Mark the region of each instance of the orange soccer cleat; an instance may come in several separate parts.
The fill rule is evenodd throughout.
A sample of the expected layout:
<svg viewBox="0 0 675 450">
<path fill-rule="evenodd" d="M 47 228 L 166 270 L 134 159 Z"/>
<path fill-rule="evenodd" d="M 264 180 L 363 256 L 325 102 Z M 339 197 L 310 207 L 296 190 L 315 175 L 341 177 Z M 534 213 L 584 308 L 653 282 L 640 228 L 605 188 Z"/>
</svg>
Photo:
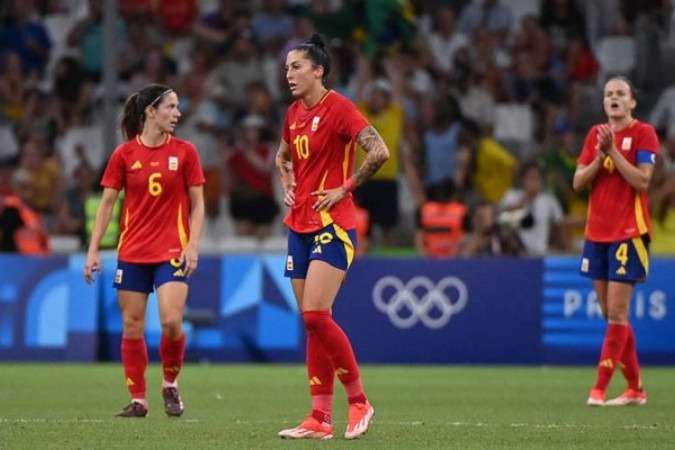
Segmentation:
<svg viewBox="0 0 675 450">
<path fill-rule="evenodd" d="M 617 397 L 606 402 L 605 403 L 606 406 L 627 406 L 634 405 L 641 406 L 647 404 L 647 395 L 645 389 L 632 389 L 628 388 L 624 393 Z"/>
<path fill-rule="evenodd" d="M 593 388 L 590 392 L 588 399 L 586 403 L 589 406 L 604 406 L 606 397 L 605 392 L 598 389 Z"/>
<path fill-rule="evenodd" d="M 355 403 L 349 405 L 348 424 L 344 435 L 346 439 L 355 439 L 366 433 L 368 429 L 370 421 L 374 415 L 374 409 L 367 400 L 366 403 Z"/>
<path fill-rule="evenodd" d="M 320 422 L 310 414 L 300 423 L 297 427 L 280 431 L 278 434 L 281 438 L 290 439 L 303 439 L 328 440 L 333 438 L 333 427 L 331 423 Z"/>
</svg>

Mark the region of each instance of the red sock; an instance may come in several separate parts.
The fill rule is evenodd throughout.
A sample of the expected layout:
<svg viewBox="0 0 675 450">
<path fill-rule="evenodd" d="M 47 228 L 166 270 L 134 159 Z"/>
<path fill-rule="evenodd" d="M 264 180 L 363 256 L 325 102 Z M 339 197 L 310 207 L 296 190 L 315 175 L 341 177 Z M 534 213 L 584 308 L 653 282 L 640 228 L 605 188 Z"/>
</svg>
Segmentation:
<svg viewBox="0 0 675 450">
<path fill-rule="evenodd" d="M 315 332 L 308 330 L 307 335 L 306 360 L 312 403 L 312 414 L 314 418 L 323 423 L 332 423 L 332 403 L 335 371 L 331 360 L 323 348 Z"/>
<path fill-rule="evenodd" d="M 609 323 L 607 329 L 598 366 L 596 383 L 594 388 L 605 392 L 617 365 L 625 349 L 627 340 L 629 327 L 625 324 L 619 324 Z"/>
<path fill-rule="evenodd" d="M 172 340 L 164 334 L 162 333 L 159 352 L 162 363 L 164 380 L 170 383 L 175 382 L 181 370 L 184 358 L 185 348 L 185 336 L 183 333 L 177 340 Z"/>
<path fill-rule="evenodd" d="M 309 311 L 302 314 L 304 323 L 308 333 L 315 333 L 322 347 L 332 362 L 336 373 L 343 385 L 347 386 L 360 379 L 359 371 L 355 356 L 349 340 L 345 333 L 332 318 L 329 311 Z M 361 393 L 349 398 L 350 403 L 361 402 L 365 402 L 365 396 L 361 389 Z"/>
<path fill-rule="evenodd" d="M 638 390 L 642 388 L 639 372 L 639 365 L 634 334 L 632 327 L 628 325 L 627 341 L 620 361 L 620 365 L 623 374 L 628 383 L 628 388 Z"/>
<path fill-rule="evenodd" d="M 146 399 L 146 386 L 145 373 L 148 363 L 148 356 L 147 349 L 144 338 L 134 339 L 123 337 L 121 345 L 121 353 L 124 369 L 127 387 L 133 399 Z"/>
</svg>

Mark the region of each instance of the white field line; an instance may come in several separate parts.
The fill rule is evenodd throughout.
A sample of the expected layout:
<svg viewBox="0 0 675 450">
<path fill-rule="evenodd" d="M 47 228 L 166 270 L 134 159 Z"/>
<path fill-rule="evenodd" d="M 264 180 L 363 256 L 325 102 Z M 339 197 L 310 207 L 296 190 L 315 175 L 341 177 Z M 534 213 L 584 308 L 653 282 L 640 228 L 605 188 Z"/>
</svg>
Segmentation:
<svg viewBox="0 0 675 450">
<path fill-rule="evenodd" d="M 457 421 L 453 422 L 428 422 L 412 421 L 408 422 L 376 420 L 374 421 L 376 425 L 411 427 L 423 426 L 427 425 L 432 426 L 466 428 L 519 428 L 542 429 L 591 429 L 596 427 L 587 424 L 553 423 L 502 423 L 468 422 Z M 4 418 L 0 417 L 0 425 L 5 424 L 38 424 L 42 423 L 99 424 L 121 421 L 118 418 L 112 418 L 107 420 L 99 419 L 56 419 L 34 418 Z M 281 425 L 288 423 L 295 423 L 290 421 L 279 421 L 271 420 L 235 420 L 233 424 L 245 426 L 278 423 Z M 635 424 L 618 427 L 628 430 L 654 430 L 664 428 L 657 425 L 646 425 Z M 201 423 L 196 419 L 184 419 L 180 422 L 191 423 Z"/>
</svg>

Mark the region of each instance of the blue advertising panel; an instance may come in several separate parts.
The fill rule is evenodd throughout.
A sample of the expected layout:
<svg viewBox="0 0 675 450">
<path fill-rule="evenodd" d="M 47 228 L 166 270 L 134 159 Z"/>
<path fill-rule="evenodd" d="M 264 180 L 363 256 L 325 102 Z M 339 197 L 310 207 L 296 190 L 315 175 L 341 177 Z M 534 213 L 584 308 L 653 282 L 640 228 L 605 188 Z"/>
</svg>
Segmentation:
<svg viewBox="0 0 675 450">
<path fill-rule="evenodd" d="M 394 259 L 358 259 L 348 275 L 335 306 L 334 315 L 351 338 L 358 358 L 365 362 L 400 363 L 536 363 L 541 361 L 541 310 L 539 300 L 541 285 L 541 261 L 512 259 L 468 260 Z"/>
<path fill-rule="evenodd" d="M 591 280 L 581 276 L 579 272 L 580 259 L 573 257 L 547 258 L 544 262 L 542 301 L 543 329 L 542 339 L 545 349 L 545 363 L 597 363 L 605 332 L 606 326 Z M 675 284 L 672 280 L 675 269 L 675 261 L 662 259 L 652 259 L 650 266 L 650 272 L 646 283 L 636 285 L 631 303 L 630 320 L 635 333 L 638 351 L 641 362 L 651 364 L 675 364 L 675 312 L 669 308 L 668 299 L 675 299 Z"/>
<path fill-rule="evenodd" d="M 82 278 L 83 256 L 62 257 L 27 257 L 8 255 L 0 255 L 0 266 L 4 268 L 0 273 L 0 360 L 20 360 L 92 361 L 96 359 L 98 342 L 98 299 L 95 291 L 87 287 Z"/>
</svg>

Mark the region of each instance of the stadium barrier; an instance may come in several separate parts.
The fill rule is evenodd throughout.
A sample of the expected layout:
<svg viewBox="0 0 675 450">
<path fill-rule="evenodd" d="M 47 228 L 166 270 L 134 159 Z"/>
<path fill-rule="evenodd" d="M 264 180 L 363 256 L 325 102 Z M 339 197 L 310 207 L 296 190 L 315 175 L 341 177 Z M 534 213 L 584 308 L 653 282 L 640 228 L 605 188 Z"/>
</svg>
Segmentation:
<svg viewBox="0 0 675 450">
<path fill-rule="evenodd" d="M 351 338 L 359 360 L 366 363 L 557 364 L 595 364 L 605 328 L 591 282 L 579 275 L 577 257 L 553 257 L 542 259 L 437 260 L 408 258 L 362 258 L 354 262 L 332 313 Z M 82 361 L 119 360 L 122 323 L 112 282 L 116 266 L 113 253 L 103 255 L 103 271 L 94 285 L 85 285 L 82 275 L 84 254 L 43 257 L 0 256 L 0 263 L 4 269 L 0 275 L 0 361 Z M 298 362 L 304 360 L 304 333 L 289 281 L 282 276 L 286 257 L 276 254 L 251 255 L 202 256 L 198 272 L 192 278 L 186 326 L 189 359 L 218 362 Z M 675 313 L 670 311 L 668 300 L 675 298 L 675 284 L 670 281 L 675 270 L 675 259 L 653 258 L 648 283 L 636 286 L 631 315 L 643 364 L 675 364 Z M 146 330 L 151 359 L 157 360 L 161 329 L 157 312 L 157 302 L 153 293 L 149 300 Z"/>
</svg>

